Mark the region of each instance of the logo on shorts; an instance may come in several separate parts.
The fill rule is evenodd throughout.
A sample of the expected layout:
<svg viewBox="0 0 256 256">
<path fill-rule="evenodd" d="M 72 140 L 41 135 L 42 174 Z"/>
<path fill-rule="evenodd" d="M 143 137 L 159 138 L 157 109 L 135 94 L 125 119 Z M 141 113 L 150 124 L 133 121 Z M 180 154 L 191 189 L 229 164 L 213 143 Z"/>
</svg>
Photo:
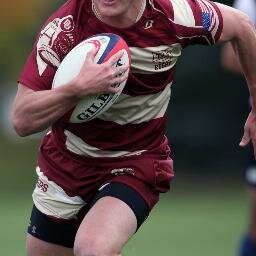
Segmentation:
<svg viewBox="0 0 256 256">
<path fill-rule="evenodd" d="M 46 182 L 45 184 L 41 179 L 38 179 L 38 181 L 36 185 L 41 191 L 46 192 L 47 192 L 49 186 Z"/>
<path fill-rule="evenodd" d="M 36 232 L 36 228 L 37 230 L 36 226 L 33 225 L 32 227 L 32 231 L 31 231 L 34 235 Z"/>
<path fill-rule="evenodd" d="M 135 172 L 133 168 L 123 167 L 125 168 L 121 168 L 113 169 L 111 170 L 111 174 L 117 175 L 121 175 L 128 174 L 135 175 Z"/>
</svg>

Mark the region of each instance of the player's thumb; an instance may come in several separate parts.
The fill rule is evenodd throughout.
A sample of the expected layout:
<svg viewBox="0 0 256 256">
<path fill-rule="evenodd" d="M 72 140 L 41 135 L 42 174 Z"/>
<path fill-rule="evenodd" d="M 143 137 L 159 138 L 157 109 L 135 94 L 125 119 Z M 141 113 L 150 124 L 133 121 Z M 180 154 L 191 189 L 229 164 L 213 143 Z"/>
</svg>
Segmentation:
<svg viewBox="0 0 256 256">
<path fill-rule="evenodd" d="M 241 140 L 239 144 L 239 146 L 243 147 L 247 145 L 250 141 L 250 137 L 248 132 L 246 131 L 245 131 Z"/>
<path fill-rule="evenodd" d="M 86 63 L 90 62 L 88 63 L 93 63 L 94 61 L 94 59 L 97 53 L 97 51 L 96 47 L 93 47 L 87 54 L 85 60 Z"/>
</svg>

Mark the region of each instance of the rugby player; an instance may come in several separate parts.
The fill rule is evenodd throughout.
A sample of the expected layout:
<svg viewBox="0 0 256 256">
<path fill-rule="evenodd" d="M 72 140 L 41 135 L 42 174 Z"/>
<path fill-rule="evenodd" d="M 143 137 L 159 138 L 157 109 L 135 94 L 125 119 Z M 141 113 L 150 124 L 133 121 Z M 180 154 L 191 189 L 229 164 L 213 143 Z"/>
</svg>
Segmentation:
<svg viewBox="0 0 256 256">
<path fill-rule="evenodd" d="M 33 48 L 20 75 L 17 95 L 14 101 L 12 118 L 14 127 L 20 136 L 26 136 L 50 128 L 49 132 L 42 138 L 36 168 L 38 180 L 33 193 L 33 206 L 27 238 L 27 256 L 64 256 L 121 255 L 123 247 L 144 222 L 159 199 L 159 194 L 170 190 L 170 182 L 174 175 L 169 143 L 165 135 L 165 128 L 167 123 L 166 110 L 170 99 L 172 83 L 178 58 L 185 47 L 196 44 L 211 45 L 222 42 L 231 41 L 237 51 L 252 99 L 252 110 L 245 125 L 245 133 L 239 145 L 244 146 L 251 140 L 255 145 L 256 139 L 255 107 L 256 101 L 256 74 L 255 70 L 256 56 L 256 41 L 254 27 L 247 15 L 231 7 L 205 0 L 70 0 L 53 13 L 41 28 Z M 123 37 L 131 51 L 131 69 L 126 86 L 115 104 L 106 112 L 89 122 L 74 124 L 63 121 L 62 116 L 76 105 L 79 100 L 87 95 L 102 92 L 116 92 L 111 86 L 112 81 L 124 81 L 127 77 L 117 75 L 126 71 L 128 67 L 112 67 L 123 52 L 119 52 L 107 62 L 99 65 L 93 63 L 94 51 L 87 55 L 84 66 L 78 76 L 68 84 L 51 90 L 52 79 L 60 63 L 69 51 L 83 40 L 98 33 L 114 33 Z"/>
</svg>

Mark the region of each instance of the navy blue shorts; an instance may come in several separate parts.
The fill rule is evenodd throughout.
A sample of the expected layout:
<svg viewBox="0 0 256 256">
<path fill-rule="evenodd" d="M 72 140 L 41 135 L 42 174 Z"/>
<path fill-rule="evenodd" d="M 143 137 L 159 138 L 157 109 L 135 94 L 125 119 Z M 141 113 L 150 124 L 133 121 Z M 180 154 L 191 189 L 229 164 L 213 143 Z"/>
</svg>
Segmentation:
<svg viewBox="0 0 256 256">
<path fill-rule="evenodd" d="M 249 154 L 248 162 L 247 164 L 247 168 L 245 172 L 245 179 L 247 184 L 251 187 L 256 189 L 256 161 L 254 156 L 253 147 L 254 146 L 250 145 Z"/>
</svg>

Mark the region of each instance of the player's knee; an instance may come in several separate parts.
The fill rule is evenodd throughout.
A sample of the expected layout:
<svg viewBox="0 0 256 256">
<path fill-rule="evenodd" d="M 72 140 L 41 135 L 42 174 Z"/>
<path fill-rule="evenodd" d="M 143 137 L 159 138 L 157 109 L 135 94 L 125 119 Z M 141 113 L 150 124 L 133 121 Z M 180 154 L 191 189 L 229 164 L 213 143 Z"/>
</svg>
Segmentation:
<svg viewBox="0 0 256 256">
<path fill-rule="evenodd" d="M 122 254 L 120 253 L 114 248 L 109 247 L 107 242 L 102 241 L 99 239 L 95 238 L 91 237 L 93 238 L 87 238 L 82 241 L 75 241 L 74 248 L 74 255 L 77 256 L 118 256 Z"/>
</svg>

